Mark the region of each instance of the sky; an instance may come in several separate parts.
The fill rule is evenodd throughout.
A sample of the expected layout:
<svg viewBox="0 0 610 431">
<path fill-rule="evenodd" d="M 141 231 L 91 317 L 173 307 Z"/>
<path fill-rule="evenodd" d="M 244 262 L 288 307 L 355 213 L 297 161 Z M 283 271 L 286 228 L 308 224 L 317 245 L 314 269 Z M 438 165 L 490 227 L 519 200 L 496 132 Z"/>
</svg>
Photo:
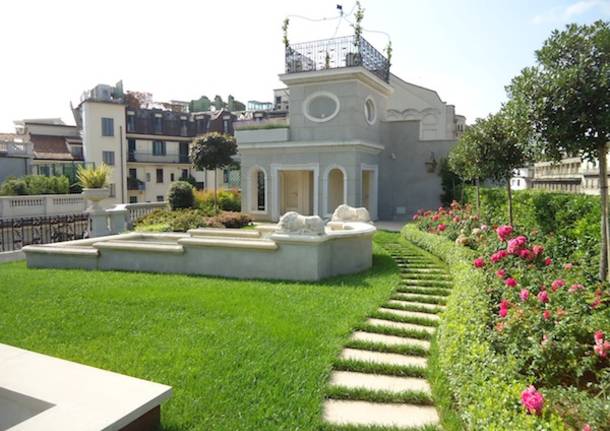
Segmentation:
<svg viewBox="0 0 610 431">
<path fill-rule="evenodd" d="M 272 101 L 272 90 L 283 86 L 277 75 L 283 72 L 282 20 L 290 16 L 288 35 L 290 42 L 302 42 L 352 34 L 353 30 L 345 20 L 337 19 L 336 3 L 342 4 L 346 14 L 353 10 L 355 1 L 331 0 L 163 0 L 52 0 L 1 0 L 0 5 L 0 64 L 0 132 L 14 131 L 13 119 L 60 117 L 67 123 L 74 123 L 68 103 L 78 103 L 81 93 L 99 83 L 113 84 L 122 79 L 125 89 L 152 92 L 156 101 L 194 99 L 206 94 L 210 99 L 219 93 L 225 101 L 229 93 L 244 103 L 248 100 Z M 381 51 L 387 45 L 387 32 L 393 45 L 392 72 L 407 81 L 436 90 L 445 102 L 456 105 L 456 112 L 465 115 L 469 123 L 498 109 L 506 98 L 504 87 L 521 69 L 534 63 L 534 53 L 555 28 L 562 28 L 569 22 L 590 23 L 598 19 L 610 20 L 610 0 L 436 0 L 362 0 L 364 37 Z"/>
</svg>

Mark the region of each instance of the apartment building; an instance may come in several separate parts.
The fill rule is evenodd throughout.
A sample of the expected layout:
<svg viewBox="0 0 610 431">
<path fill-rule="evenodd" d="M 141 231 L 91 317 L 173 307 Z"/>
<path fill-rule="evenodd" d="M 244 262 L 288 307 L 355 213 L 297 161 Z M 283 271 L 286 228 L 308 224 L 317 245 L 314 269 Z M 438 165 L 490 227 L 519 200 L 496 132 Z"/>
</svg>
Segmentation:
<svg viewBox="0 0 610 431">
<path fill-rule="evenodd" d="M 201 172 L 193 170 L 189 158 L 189 145 L 197 135 L 213 131 L 234 134 L 233 126 L 236 116 L 226 109 L 213 112 L 188 112 L 186 102 L 161 104 L 159 108 L 140 108 L 127 105 L 121 84 L 113 86 L 101 84 L 82 94 L 80 104 L 73 110 L 82 136 L 84 158 L 87 162 L 104 163 L 112 167 L 110 186 L 111 196 L 107 204 L 164 201 L 167 197 L 167 193 L 172 182 L 193 177 L 200 187 L 213 187 L 217 177 L 219 187 L 234 187 L 240 185 L 232 181 L 233 176 L 226 172 Z"/>
</svg>

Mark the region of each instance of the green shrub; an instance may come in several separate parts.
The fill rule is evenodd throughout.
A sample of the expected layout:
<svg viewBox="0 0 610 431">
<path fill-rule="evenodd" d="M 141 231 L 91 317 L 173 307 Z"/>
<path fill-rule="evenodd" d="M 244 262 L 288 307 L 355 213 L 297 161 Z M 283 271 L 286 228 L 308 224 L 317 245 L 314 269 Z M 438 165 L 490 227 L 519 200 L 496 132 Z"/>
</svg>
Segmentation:
<svg viewBox="0 0 610 431">
<path fill-rule="evenodd" d="M 217 191 L 218 206 L 221 211 L 232 211 L 237 212 L 241 211 L 241 196 L 239 191 L 235 189 L 223 190 L 222 189 Z M 214 210 L 214 192 L 207 190 L 195 191 L 195 206 L 212 214 Z"/>
<path fill-rule="evenodd" d="M 438 329 L 437 336 L 440 353 L 439 359 L 455 398 L 455 406 L 468 430 L 562 430 L 566 429 L 558 415 L 546 410 L 541 417 L 526 414 L 519 402 L 521 392 L 531 383 L 520 375 L 518 361 L 513 354 L 498 354 L 492 345 L 489 328 L 492 324 L 492 303 L 486 292 L 487 280 L 484 272 L 472 270 L 472 259 L 477 256 L 471 249 L 457 246 L 446 238 L 421 231 L 414 225 L 407 225 L 402 232 L 406 239 L 444 260 L 449 266 L 454 282 L 454 286 Z"/>
<path fill-rule="evenodd" d="M 69 179 L 64 176 L 52 176 L 50 177 L 35 175 L 18 178 L 11 177 L 5 180 L 0 186 L 0 195 L 31 195 L 54 194 L 65 194 L 69 193 Z"/>
<path fill-rule="evenodd" d="M 247 214 L 236 212 L 223 212 L 213 218 L 217 222 L 227 228 L 234 228 L 238 229 L 247 226 L 252 222 L 252 218 Z"/>
<path fill-rule="evenodd" d="M 232 212 L 222 212 L 215 216 L 210 216 L 206 211 L 199 209 L 184 209 L 174 210 L 160 209 L 154 211 L 136 221 L 135 230 L 143 232 L 162 232 L 166 231 L 181 232 L 185 232 L 188 230 L 202 227 L 231 228 L 241 228 L 250 224 L 252 220 L 247 214 L 236 213 Z"/>
<path fill-rule="evenodd" d="M 107 186 L 107 182 L 111 172 L 111 168 L 107 165 L 103 163 L 100 166 L 90 167 L 79 166 L 76 175 L 79 184 L 84 188 L 103 188 Z"/>
<path fill-rule="evenodd" d="M 213 218 L 207 217 L 202 211 L 185 209 L 175 211 L 175 215 L 169 222 L 170 231 L 175 232 L 185 232 L 191 229 L 206 227 L 215 227 L 220 228 L 224 226 Z"/>
<path fill-rule="evenodd" d="M 175 181 L 171 186 L 169 191 L 168 198 L 169 204 L 172 209 L 180 209 L 189 208 L 193 207 L 194 202 L 193 187 L 191 184 L 185 181 Z"/>
</svg>

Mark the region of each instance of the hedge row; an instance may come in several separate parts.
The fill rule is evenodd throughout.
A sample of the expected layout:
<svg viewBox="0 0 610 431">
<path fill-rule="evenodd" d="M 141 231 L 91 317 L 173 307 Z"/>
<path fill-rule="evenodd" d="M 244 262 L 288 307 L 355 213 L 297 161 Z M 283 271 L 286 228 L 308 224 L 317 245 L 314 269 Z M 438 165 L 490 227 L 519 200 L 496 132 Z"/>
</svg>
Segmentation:
<svg viewBox="0 0 610 431">
<path fill-rule="evenodd" d="M 445 373 L 455 400 L 455 406 L 467 429 L 492 431 L 537 429 L 552 430 L 565 430 L 560 417 L 547 413 L 543 418 L 528 415 L 519 402 L 521 393 L 531 382 L 524 381 L 519 374 L 515 359 L 510 356 L 496 354 L 489 341 L 488 334 L 492 308 L 485 290 L 486 282 L 483 272 L 472 270 L 472 261 L 475 256 L 472 250 L 456 246 L 445 238 L 420 231 L 413 225 L 406 225 L 402 232 L 406 239 L 435 255 L 448 264 L 453 277 L 454 285 L 444 316 L 438 328 L 437 337 L 440 352 L 439 361 L 442 369 Z"/>
</svg>

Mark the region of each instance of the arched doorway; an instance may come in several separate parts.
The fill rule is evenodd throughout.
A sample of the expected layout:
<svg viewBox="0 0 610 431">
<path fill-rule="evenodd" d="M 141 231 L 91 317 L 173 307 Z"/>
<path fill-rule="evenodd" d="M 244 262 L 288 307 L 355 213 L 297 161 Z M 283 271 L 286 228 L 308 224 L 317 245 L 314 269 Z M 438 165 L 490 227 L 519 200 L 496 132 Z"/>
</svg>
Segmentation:
<svg viewBox="0 0 610 431">
<path fill-rule="evenodd" d="M 327 183 L 327 213 L 332 214 L 338 206 L 346 202 L 345 189 L 346 180 L 344 172 L 338 168 L 333 168 L 328 172 Z"/>
</svg>

